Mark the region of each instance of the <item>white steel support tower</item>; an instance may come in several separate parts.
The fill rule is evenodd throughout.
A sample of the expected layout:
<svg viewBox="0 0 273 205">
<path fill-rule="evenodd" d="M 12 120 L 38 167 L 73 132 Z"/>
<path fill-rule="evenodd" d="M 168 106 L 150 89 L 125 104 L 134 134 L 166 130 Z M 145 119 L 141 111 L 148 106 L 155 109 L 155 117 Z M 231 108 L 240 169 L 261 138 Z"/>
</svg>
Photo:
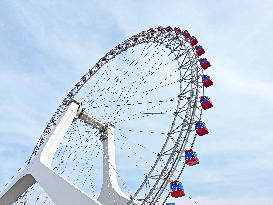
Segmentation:
<svg viewBox="0 0 273 205">
<path fill-rule="evenodd" d="M 50 134 L 48 138 L 30 162 L 25 168 L 7 187 L 0 195 L 0 205 L 11 205 L 30 187 L 37 182 L 49 196 L 56 205 L 114 205 L 126 205 L 130 200 L 120 189 L 117 179 L 115 157 L 115 153 L 114 132 L 115 126 L 109 123 L 105 123 L 100 121 L 82 109 L 79 102 L 72 100 L 66 110 L 58 120 L 55 127 Z M 56 151 L 73 121 L 79 119 L 99 130 L 102 134 L 101 140 L 103 144 L 103 182 L 98 199 L 94 199 L 57 173 L 53 171 L 52 166 L 53 157 Z"/>
</svg>

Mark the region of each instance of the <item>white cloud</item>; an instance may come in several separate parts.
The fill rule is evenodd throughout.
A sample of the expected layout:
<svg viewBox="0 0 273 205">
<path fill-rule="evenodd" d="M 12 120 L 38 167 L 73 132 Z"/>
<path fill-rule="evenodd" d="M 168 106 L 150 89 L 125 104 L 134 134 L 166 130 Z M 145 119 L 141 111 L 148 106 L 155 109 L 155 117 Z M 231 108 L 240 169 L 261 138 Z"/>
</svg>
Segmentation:
<svg viewBox="0 0 273 205">
<path fill-rule="evenodd" d="M 240 66 L 244 65 L 236 63 L 231 59 L 226 57 L 227 58 L 217 59 L 212 71 L 209 71 L 212 73 L 216 83 L 215 87 L 216 86 L 221 86 L 221 89 L 225 89 L 231 93 L 241 94 L 245 95 L 249 95 L 259 99 L 261 99 L 265 102 L 267 101 L 273 102 L 273 92 L 272 94 L 273 87 L 273 83 L 265 78 L 266 73 L 261 73 L 257 72 L 258 67 L 257 69 L 250 68 L 249 72 L 246 73 L 241 71 Z"/>
<path fill-rule="evenodd" d="M 1 133 L 5 133 L 0 138 L 0 161 L 7 166 L 0 168 L 1 180 L 5 181 L 22 161 L 22 153 L 31 152 L 30 144 L 34 144 L 51 114 L 74 82 L 108 50 L 124 39 L 124 32 L 127 37 L 153 26 L 170 24 L 191 30 L 205 46 L 208 56 L 213 64 L 208 72 L 215 79 L 215 86 L 208 91 L 209 95 L 219 97 L 214 100 L 222 105 L 215 105 L 215 114 L 208 114 L 207 118 L 213 129 L 210 136 L 202 139 L 198 139 L 197 148 L 201 152 L 202 165 L 187 175 L 188 183 L 205 187 L 205 183 L 212 182 L 208 186 L 212 191 L 207 198 L 196 197 L 196 200 L 202 204 L 255 204 L 259 203 L 272 204 L 273 199 L 269 197 L 272 189 L 270 182 L 272 167 L 272 151 L 271 118 L 273 95 L 271 51 L 272 43 L 270 39 L 272 31 L 272 1 L 232 1 L 222 2 L 208 1 L 204 2 L 180 1 L 140 1 L 90 2 L 84 1 L 80 3 L 70 4 L 64 1 L 58 3 L 37 1 L 27 4 L 19 1 L 8 4 L 14 14 L 14 21 L 23 27 L 18 32 L 28 36 L 26 41 L 53 61 L 52 66 L 40 61 L 39 68 L 14 62 L 15 67 L 10 67 L 11 63 L 1 67 L 1 91 L 5 96 L 2 102 L 0 112 L 3 117 L 0 121 Z M 223 197 L 232 189 L 239 190 L 244 197 Z M 243 98 L 253 97 L 256 107 L 250 107 Z M 36 51 L 23 46 L 26 51 L 22 56 L 31 56 Z M 254 195 L 257 183 L 264 187 L 265 193 L 258 192 Z M 228 182 L 228 188 L 217 188 L 217 183 Z M 0 47 L 1 52 L 13 56 L 7 48 Z M 198 187 L 188 187 L 196 196 Z M 223 95 L 230 98 L 233 102 L 223 102 Z M 254 117 L 254 121 L 250 121 L 249 116 Z M 228 103 L 238 104 L 232 106 Z M 6 41 L 11 41 L 7 36 Z M 189 201 L 184 203 L 193 204 Z M 18 136 L 22 134 L 25 138 Z M 11 22 L 7 21 L 6 26 Z"/>
</svg>

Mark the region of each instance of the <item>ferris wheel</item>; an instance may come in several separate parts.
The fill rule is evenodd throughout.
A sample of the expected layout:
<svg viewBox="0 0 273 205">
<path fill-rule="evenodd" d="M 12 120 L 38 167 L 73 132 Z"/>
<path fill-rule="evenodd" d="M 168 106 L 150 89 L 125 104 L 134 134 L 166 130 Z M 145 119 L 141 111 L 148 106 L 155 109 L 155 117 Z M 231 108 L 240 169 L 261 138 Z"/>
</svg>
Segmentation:
<svg viewBox="0 0 273 205">
<path fill-rule="evenodd" d="M 198 40 L 187 31 L 168 26 L 149 29 L 129 38 L 111 50 L 96 63 L 80 80 L 69 93 L 57 110 L 46 127 L 23 171 L 12 181 L 0 195 L 0 204 L 7 205 L 13 204 L 21 195 L 27 191 L 29 204 L 52 204 L 61 205 L 79 204 L 83 205 L 104 204 L 117 204 L 121 205 L 130 204 L 166 204 L 172 197 L 178 198 L 186 195 L 182 184 L 183 178 L 182 174 L 186 166 L 191 166 L 200 164 L 193 145 L 198 138 L 209 133 L 201 117 L 203 112 L 213 106 L 209 97 L 204 94 L 205 89 L 214 84 L 210 77 L 204 74 L 205 70 L 210 67 L 210 62 L 205 58 L 201 57 L 206 51 L 198 44 Z"/>
</svg>

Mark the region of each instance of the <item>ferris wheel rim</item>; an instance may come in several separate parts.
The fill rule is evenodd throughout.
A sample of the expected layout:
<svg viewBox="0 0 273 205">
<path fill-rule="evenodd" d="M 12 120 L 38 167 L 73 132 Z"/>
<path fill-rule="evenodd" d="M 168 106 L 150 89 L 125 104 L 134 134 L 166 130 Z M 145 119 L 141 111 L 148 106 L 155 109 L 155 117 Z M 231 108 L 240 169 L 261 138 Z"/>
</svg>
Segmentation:
<svg viewBox="0 0 273 205">
<path fill-rule="evenodd" d="M 176 156 L 176 158 L 172 165 L 172 170 L 171 168 L 169 172 L 168 173 L 169 178 L 171 174 L 171 177 L 177 167 L 180 161 L 179 158 L 181 157 L 187 143 L 189 135 L 191 132 L 191 126 L 189 126 L 185 135 L 185 137 L 182 145 L 184 146 L 180 148 L 179 151 L 180 154 Z M 167 185 L 166 181 L 167 183 L 169 181 L 165 180 L 165 182 L 162 183 L 161 187 L 156 194 L 156 196 L 152 199 L 151 203 L 155 203 L 156 202 L 158 197 L 157 196 L 159 192 L 163 192 Z M 166 163 L 166 167 L 172 157 L 174 152 L 175 152 L 175 147 L 174 147 L 172 155 L 170 155 L 168 162 Z M 198 95 L 196 93 L 195 100 L 195 104 L 197 103 L 197 99 Z M 191 114 L 191 119 L 195 112 L 196 108 L 196 106 L 194 106 L 194 111 L 192 115 Z M 198 69 L 197 71 L 196 70 L 198 76 Z M 198 91 L 198 86 L 196 88 Z M 200 119 L 202 114 L 201 112 Z M 177 141 L 179 141 L 179 137 Z M 148 194 L 147 199 L 149 195 L 150 194 Z M 159 181 L 158 179 L 157 183 Z M 164 168 L 163 171 L 165 168 L 164 166 Z M 159 196 L 161 195 L 160 193 Z M 186 143 L 185 141 L 186 139 Z M 143 202 L 142 204 L 144 204 Z M 174 120 L 175 122 L 175 119 Z M 178 143 L 177 144 L 178 146 Z"/>
<path fill-rule="evenodd" d="M 52 126 L 68 105 L 71 99 L 73 99 L 75 96 L 81 89 L 92 77 L 98 71 L 106 64 L 109 63 L 107 62 L 113 58 L 108 59 L 107 57 L 115 52 L 113 57 L 114 58 L 121 53 L 125 51 L 129 48 L 134 47 L 137 45 L 150 42 L 154 43 L 158 43 L 160 42 L 153 41 L 154 36 L 158 34 L 160 35 L 163 34 L 161 33 L 166 34 L 166 30 L 161 31 L 158 29 L 163 27 L 158 27 L 158 28 L 150 29 L 146 31 L 144 31 L 127 39 L 113 49 L 111 50 L 96 63 L 94 67 L 90 69 L 89 70 L 86 74 L 84 74 L 80 80 L 73 88 L 64 99 L 62 103 L 52 117 L 44 131 L 35 148 L 29 160 L 29 163 L 33 155 L 37 154 L 36 153 L 39 149 L 50 132 L 52 127 Z M 178 37 L 178 36 L 173 33 L 167 33 L 171 38 L 176 38 L 177 41 Z M 167 145 L 168 140 L 170 140 L 169 136 L 168 136 L 164 144 L 166 143 Z M 139 41 L 137 40 L 135 41 L 136 38 L 141 38 L 143 39 Z M 161 156 L 158 156 L 157 160 L 155 161 L 159 161 Z M 162 148 L 160 152 L 162 154 L 164 150 Z M 197 94 L 196 97 L 195 102 L 197 102 Z M 195 60 L 198 59 L 197 55 L 195 59 Z M 131 197 L 134 199 L 136 196 Z M 153 29 L 156 32 L 152 32 Z M 185 42 L 187 41 L 184 38 Z"/>
</svg>

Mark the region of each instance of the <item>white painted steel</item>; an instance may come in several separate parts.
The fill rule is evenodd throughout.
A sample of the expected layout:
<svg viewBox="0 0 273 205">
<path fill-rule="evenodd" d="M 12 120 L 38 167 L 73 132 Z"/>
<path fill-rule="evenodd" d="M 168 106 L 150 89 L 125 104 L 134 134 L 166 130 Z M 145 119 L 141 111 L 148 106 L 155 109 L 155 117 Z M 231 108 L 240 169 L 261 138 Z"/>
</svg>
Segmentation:
<svg viewBox="0 0 273 205">
<path fill-rule="evenodd" d="M 28 174 L 28 170 L 25 170 L 11 182 L 1 194 L 0 192 L 0 205 L 10 205 L 16 201 L 26 190 L 36 182 L 32 175 Z"/>
<path fill-rule="evenodd" d="M 129 204 L 130 200 L 122 191 L 119 185 L 117 180 L 117 176 L 115 158 L 115 145 L 114 138 L 115 126 L 110 123 L 104 123 L 97 119 L 95 117 L 84 111 L 79 115 L 79 119 L 82 119 L 86 123 L 98 129 L 102 132 L 101 140 L 103 144 L 103 182 L 100 194 L 97 200 L 104 205 L 111 205 L 115 204 L 120 205 L 124 205 Z"/>
<path fill-rule="evenodd" d="M 32 167 L 32 168 L 31 172 L 39 184 L 48 195 L 53 202 L 57 205 L 77 205 L 75 204 L 82 205 L 102 205 L 98 201 L 92 198 L 86 193 L 79 189 L 79 188 L 72 184 L 61 176 L 56 173 L 51 169 L 41 163 L 35 163 Z"/>
<path fill-rule="evenodd" d="M 114 131 L 114 125 L 110 124 L 106 124 L 105 132 L 101 139 L 102 140 L 104 153 L 103 154 L 103 184 L 101 190 L 101 192 L 98 199 L 101 203 L 105 205 L 109 205 L 118 204 L 123 205 L 127 204 L 130 200 L 121 190 L 117 180 L 116 166 L 115 159 L 115 152 Z"/>
<path fill-rule="evenodd" d="M 115 204 L 120 205 L 126 205 L 130 200 L 122 191 L 118 185 L 115 160 L 114 126 L 114 125 L 101 122 L 91 115 L 82 110 L 79 114 L 80 107 L 80 103 L 72 100 L 70 104 L 65 111 L 56 124 L 50 135 L 35 156 L 17 178 L 14 179 L 0 195 L 0 205 L 10 205 L 15 202 L 24 192 L 36 182 L 42 187 L 56 205 L 76 205 L 74 204 L 83 205 L 111 205 Z M 98 200 L 94 199 L 58 174 L 53 171 L 51 165 L 56 151 L 73 121 L 78 118 L 102 132 L 102 136 L 101 140 L 103 144 L 103 182 L 100 194 Z"/>
</svg>

